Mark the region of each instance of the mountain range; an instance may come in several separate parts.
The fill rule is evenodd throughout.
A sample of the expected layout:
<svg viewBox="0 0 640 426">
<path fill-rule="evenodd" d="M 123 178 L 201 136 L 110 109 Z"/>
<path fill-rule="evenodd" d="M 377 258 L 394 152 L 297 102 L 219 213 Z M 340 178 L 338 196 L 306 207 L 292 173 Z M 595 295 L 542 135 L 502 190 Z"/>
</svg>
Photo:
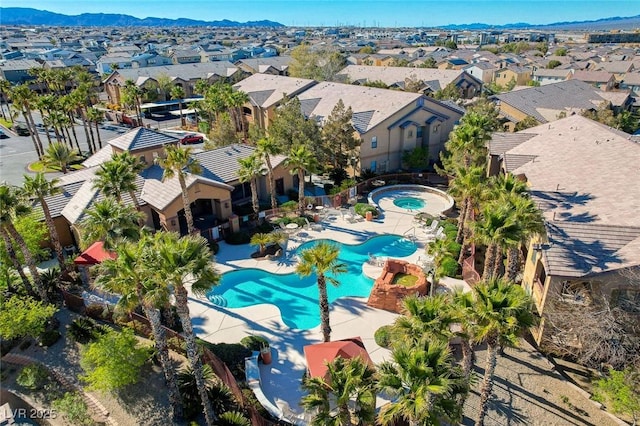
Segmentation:
<svg viewBox="0 0 640 426">
<path fill-rule="evenodd" d="M 199 27 L 284 27 L 282 23 L 267 20 L 240 22 L 228 20 L 208 21 L 181 18 L 175 19 L 148 17 L 143 19 L 124 14 L 87 13 L 72 16 L 30 8 L 0 7 L 1 25 L 67 26 L 132 27 Z M 464 24 L 455 24 L 438 27 L 447 30 L 459 31 L 466 30 L 500 30 L 533 29 L 558 31 L 565 30 L 588 30 L 592 31 L 633 29 L 640 28 L 640 15 L 628 17 L 614 17 L 588 21 L 560 22 L 544 25 L 525 23 L 515 23 L 503 25 L 494 25 L 482 23 Z"/>
<path fill-rule="evenodd" d="M 30 8 L 0 8 L 1 25 L 35 25 L 54 26 L 111 27 L 213 27 L 283 27 L 283 24 L 267 20 L 240 22 L 227 20 L 213 21 L 206 21 L 183 18 L 173 19 L 149 17 L 142 19 L 123 14 L 88 13 L 72 16 Z"/>
</svg>

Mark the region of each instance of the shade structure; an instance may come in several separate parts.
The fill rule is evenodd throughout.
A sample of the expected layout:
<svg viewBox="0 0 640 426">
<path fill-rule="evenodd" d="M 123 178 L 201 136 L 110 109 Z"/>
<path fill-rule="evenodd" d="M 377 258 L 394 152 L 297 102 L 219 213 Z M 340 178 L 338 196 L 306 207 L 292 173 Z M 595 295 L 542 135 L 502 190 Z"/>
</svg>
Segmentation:
<svg viewBox="0 0 640 426">
<path fill-rule="evenodd" d="M 326 364 L 334 360 L 335 358 L 340 357 L 347 359 L 359 357 L 365 362 L 372 366 L 374 365 L 360 337 L 355 337 L 341 340 L 304 346 L 304 351 L 307 362 L 307 367 L 310 377 L 325 377 L 327 370 Z"/>
<path fill-rule="evenodd" d="M 75 264 L 80 265 L 95 265 L 109 259 L 116 259 L 116 253 L 105 250 L 103 246 L 103 242 L 99 241 L 94 243 L 77 257 L 74 261 Z"/>
</svg>

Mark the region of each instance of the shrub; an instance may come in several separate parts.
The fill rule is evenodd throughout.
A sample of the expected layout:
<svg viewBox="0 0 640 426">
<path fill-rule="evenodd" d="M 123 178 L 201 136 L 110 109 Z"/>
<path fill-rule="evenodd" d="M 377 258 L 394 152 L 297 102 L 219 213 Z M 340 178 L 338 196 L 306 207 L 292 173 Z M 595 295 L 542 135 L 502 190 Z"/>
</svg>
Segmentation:
<svg viewBox="0 0 640 426">
<path fill-rule="evenodd" d="M 32 390 L 38 390 L 42 388 L 48 380 L 49 374 L 48 370 L 43 366 L 39 364 L 32 364 L 24 367 L 21 371 L 16 379 L 17 384 L 27 389 Z"/>
<path fill-rule="evenodd" d="M 44 332 L 39 336 L 39 342 L 40 346 L 45 347 L 49 347 L 56 343 L 60 338 L 61 336 L 60 332 L 57 330 L 48 330 Z"/>
<path fill-rule="evenodd" d="M 219 250 L 219 244 L 215 241 L 209 241 L 208 244 L 210 250 L 213 255 L 217 254 Z"/>
<path fill-rule="evenodd" d="M 225 238 L 225 240 L 228 244 L 233 245 L 237 245 L 248 244 L 250 240 L 250 236 L 245 232 L 240 232 L 232 233 Z"/>
<path fill-rule="evenodd" d="M 243 345 L 241 344 L 235 344 L 221 343 L 213 344 L 205 341 L 199 340 L 201 344 L 210 350 L 227 365 L 236 379 L 241 380 L 245 380 L 244 359 L 252 355 L 252 351 Z"/>
<path fill-rule="evenodd" d="M 98 336 L 98 325 L 91 319 L 82 317 L 75 320 L 67 326 L 67 333 L 73 341 L 82 344 L 86 344 L 90 342 L 95 340 Z"/>
<path fill-rule="evenodd" d="M 454 277 L 457 276 L 458 270 L 458 265 L 457 260 L 450 256 L 446 256 L 441 262 L 438 268 L 438 272 L 440 276 Z"/>
<path fill-rule="evenodd" d="M 58 399 L 53 402 L 53 407 L 57 410 L 63 413 L 64 417 L 68 420 L 68 422 L 74 425 L 92 425 L 94 423 L 89 413 L 88 408 L 82 397 L 77 392 L 66 392 L 62 398 Z"/>
<path fill-rule="evenodd" d="M 450 240 L 447 244 L 447 250 L 451 253 L 451 257 L 455 259 L 458 259 L 460 252 L 462 246 L 454 240 Z"/>
<path fill-rule="evenodd" d="M 443 226 L 444 232 L 448 239 L 453 240 L 455 240 L 457 235 L 457 230 L 458 232 L 457 226 L 453 224 L 446 221 L 443 222 L 439 225 Z"/>
<path fill-rule="evenodd" d="M 377 329 L 374 335 L 375 343 L 384 348 L 389 348 L 391 344 L 392 336 L 392 326 L 386 325 Z"/>
<path fill-rule="evenodd" d="M 370 205 L 366 203 L 356 203 L 354 207 L 355 212 L 361 216 L 364 217 L 366 216 L 366 212 L 371 211 L 373 216 L 373 217 L 377 217 L 379 214 L 378 210 L 373 206 Z"/>
<path fill-rule="evenodd" d="M 298 204 L 297 197 L 296 195 L 296 200 L 293 200 L 287 201 L 280 205 L 281 209 L 286 212 L 290 212 L 294 211 L 298 208 Z M 297 191 L 296 194 L 297 196 Z"/>
<path fill-rule="evenodd" d="M 98 304 L 94 303 L 86 306 L 85 314 L 91 318 L 95 319 L 100 320 L 112 321 L 112 313 L 107 305 Z"/>
<path fill-rule="evenodd" d="M 236 411 L 227 411 L 220 415 L 218 422 L 218 426 L 250 426 L 251 422 L 244 416 L 242 412 Z"/>
<path fill-rule="evenodd" d="M 268 345 L 268 341 L 263 337 L 254 335 L 244 337 L 239 343 L 252 351 L 259 351 L 264 345 Z"/>
<path fill-rule="evenodd" d="M 347 171 L 341 168 L 333 168 L 329 173 L 329 177 L 333 182 L 334 180 L 334 185 L 339 186 L 340 186 L 343 181 L 347 179 L 348 179 L 348 175 Z"/>
<path fill-rule="evenodd" d="M 366 180 L 374 178 L 377 176 L 377 173 L 376 173 L 370 169 L 365 169 L 361 171 L 360 176 L 362 180 Z"/>
<path fill-rule="evenodd" d="M 186 343 L 183 339 L 173 336 L 175 337 L 169 337 L 167 340 L 167 344 L 170 349 L 176 352 L 180 353 L 184 355 L 186 354 Z"/>
</svg>

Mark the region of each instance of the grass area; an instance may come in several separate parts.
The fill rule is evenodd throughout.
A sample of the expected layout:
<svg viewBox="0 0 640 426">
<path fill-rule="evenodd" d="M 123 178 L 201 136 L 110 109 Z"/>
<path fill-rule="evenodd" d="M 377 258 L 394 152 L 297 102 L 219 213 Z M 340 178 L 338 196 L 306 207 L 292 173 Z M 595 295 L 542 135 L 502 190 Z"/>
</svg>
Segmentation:
<svg viewBox="0 0 640 426">
<path fill-rule="evenodd" d="M 42 161 L 36 161 L 36 162 L 29 164 L 28 167 L 29 170 L 36 173 L 40 172 L 49 173 L 55 172 L 59 172 L 62 170 L 56 166 L 46 166 Z M 71 171 L 79 170 L 85 167 L 80 164 L 73 164 L 68 167 L 68 170 Z"/>
<path fill-rule="evenodd" d="M 402 273 L 399 273 L 395 275 L 391 284 L 404 286 L 406 287 L 410 287 L 415 285 L 418 279 L 418 277 L 414 275 Z"/>
<path fill-rule="evenodd" d="M 1 125 L 9 129 L 13 126 L 13 122 L 8 120 L 6 120 L 0 117 L 0 125 Z"/>
</svg>

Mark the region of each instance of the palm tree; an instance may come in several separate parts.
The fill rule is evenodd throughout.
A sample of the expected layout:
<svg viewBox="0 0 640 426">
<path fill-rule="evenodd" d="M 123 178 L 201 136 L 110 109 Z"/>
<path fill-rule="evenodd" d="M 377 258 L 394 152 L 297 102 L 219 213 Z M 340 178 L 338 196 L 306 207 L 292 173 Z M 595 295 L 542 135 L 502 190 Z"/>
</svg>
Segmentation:
<svg viewBox="0 0 640 426">
<path fill-rule="evenodd" d="M 238 160 L 240 167 L 238 171 L 238 176 L 240 183 L 249 182 L 252 196 L 252 205 L 254 213 L 257 215 L 259 211 L 259 203 L 257 187 L 257 181 L 259 177 L 263 175 L 266 171 L 263 165 L 262 158 L 254 152 L 253 154 L 247 157 L 239 159 Z"/>
<path fill-rule="evenodd" d="M 448 308 L 450 301 L 446 295 L 439 295 L 431 297 L 412 296 L 406 297 L 403 301 L 403 315 L 397 318 L 393 324 L 394 336 L 398 336 L 399 341 L 408 341 L 414 344 L 418 344 L 425 339 L 433 341 L 435 340 L 448 342 L 453 335 L 450 327 L 455 323 L 455 319 L 451 314 Z"/>
<path fill-rule="evenodd" d="M 3 78 L 1 79 L 0 80 L 0 112 L 2 116 L 2 118 L 6 120 L 7 116 L 5 115 L 4 106 L 4 105 L 7 101 L 11 87 L 11 85 L 9 81 Z"/>
<path fill-rule="evenodd" d="M 105 249 L 109 250 L 114 248 L 120 243 L 127 241 L 136 241 L 140 239 L 141 231 L 139 224 L 143 217 L 143 213 L 137 211 L 131 207 L 122 205 L 111 198 L 106 198 L 103 200 L 96 202 L 92 208 L 86 211 L 86 217 L 80 222 L 80 228 L 82 237 L 83 247 L 87 247 L 92 243 L 96 241 L 102 241 Z"/>
<path fill-rule="evenodd" d="M 271 207 L 274 211 L 277 207 L 277 202 L 275 186 L 275 181 L 273 171 L 273 166 L 271 162 L 271 157 L 277 155 L 281 154 L 282 150 L 280 145 L 272 138 L 264 137 L 258 140 L 256 144 L 257 148 L 257 152 L 259 156 L 264 159 L 267 169 L 270 196 L 271 200 Z"/>
<path fill-rule="evenodd" d="M 402 341 L 392 349 L 392 360 L 383 362 L 378 368 L 379 379 L 378 384 L 380 390 L 391 397 L 392 401 L 381 408 L 377 421 L 383 425 L 391 424 L 398 420 L 403 419 L 413 426 L 439 424 L 439 418 L 445 418 L 453 422 L 457 421 L 461 414 L 461 407 L 457 406 L 455 398 L 458 394 L 466 392 L 466 384 L 462 381 L 459 369 L 455 365 L 447 342 L 423 340 L 420 345 L 412 345 Z"/>
<path fill-rule="evenodd" d="M 155 77 L 158 87 L 159 91 L 162 93 L 164 102 L 169 100 L 170 93 L 172 86 L 172 78 L 166 73 L 160 73 Z"/>
<path fill-rule="evenodd" d="M 487 344 L 487 353 L 485 371 L 481 387 L 479 412 L 476 426 L 482 426 L 488 409 L 488 402 L 492 394 L 493 380 L 499 347 L 504 346 L 515 346 L 524 332 L 534 325 L 534 319 L 531 309 L 531 299 L 522 288 L 502 279 L 493 278 L 477 284 L 473 289 L 474 300 L 473 305 L 473 318 L 476 324 L 476 330 L 475 341 Z"/>
<path fill-rule="evenodd" d="M 293 146 L 284 163 L 284 166 L 290 169 L 290 174 L 297 174 L 298 178 L 298 209 L 301 216 L 305 209 L 304 194 L 305 172 L 312 171 L 315 169 L 317 162 L 316 158 L 311 150 L 305 145 L 300 144 Z"/>
<path fill-rule="evenodd" d="M 430 295 L 433 296 L 436 289 L 439 283 L 439 279 L 443 276 L 444 272 L 442 266 L 445 258 L 453 255 L 449 247 L 450 243 L 447 239 L 436 239 L 436 240 L 429 242 L 427 248 L 427 253 L 433 257 L 433 262 L 432 281 L 429 290 Z"/>
<path fill-rule="evenodd" d="M 146 316 L 149 320 L 156 349 L 164 374 L 169 391 L 169 399 L 172 408 L 174 421 L 180 419 L 183 414 L 182 403 L 175 372 L 169 354 L 165 330 L 161 324 L 161 316 L 159 308 L 164 306 L 168 302 L 170 290 L 163 283 L 152 280 L 153 272 L 148 268 L 145 251 L 149 250 L 150 237 L 146 237 L 136 243 L 127 243 L 118 245 L 115 250 L 117 256 L 114 260 L 108 259 L 100 264 L 100 273 L 95 284 L 108 291 L 122 295 L 117 305 L 127 312 L 133 311 L 140 304 Z"/>
<path fill-rule="evenodd" d="M 465 232 L 471 219 L 473 211 L 476 207 L 484 187 L 483 184 L 485 173 L 483 167 L 469 167 L 471 168 L 458 167 L 455 171 L 455 176 L 450 182 L 449 190 L 450 194 L 460 200 L 462 206 L 458 221 L 458 230 L 456 238 L 456 242 L 464 245 Z"/>
<path fill-rule="evenodd" d="M 59 98 L 59 102 L 60 110 L 65 113 L 68 119 L 68 123 L 67 134 L 69 137 L 69 127 L 71 130 L 76 146 L 77 151 L 81 152 L 80 146 L 74 124 L 74 119 L 73 114 L 76 110 L 76 101 L 74 97 L 70 95 L 66 95 Z"/>
<path fill-rule="evenodd" d="M 462 354 L 462 371 L 463 379 L 468 383 L 470 382 L 471 372 L 475 357 L 474 349 L 471 343 L 473 339 L 475 329 L 475 325 L 473 321 L 473 296 L 471 292 L 465 292 L 462 287 L 455 288 L 451 296 L 451 302 L 449 306 L 450 312 L 459 326 L 459 328 L 454 334 L 460 339 Z M 462 407 L 467 394 L 461 395 L 460 404 Z"/>
<path fill-rule="evenodd" d="M 207 392 L 213 407 L 214 412 L 228 412 L 236 408 L 235 397 L 229 388 L 217 378 L 210 365 L 204 363 L 203 368 L 203 378 L 206 384 Z M 192 369 L 187 366 L 179 371 L 177 375 L 178 386 L 183 399 L 184 413 L 184 417 L 188 420 L 198 415 L 201 411 L 201 403 L 197 384 Z"/>
<path fill-rule="evenodd" d="M 87 118 L 89 122 L 94 124 L 98 142 L 99 149 L 102 149 L 102 143 L 99 128 L 100 123 L 104 120 L 104 116 L 103 112 L 95 108 L 92 107 L 87 109 Z"/>
<path fill-rule="evenodd" d="M 310 377 L 303 379 L 302 387 L 309 393 L 302 398 L 301 405 L 307 410 L 316 412 L 311 423 L 314 426 L 321 426 L 330 425 L 334 426 L 351 425 L 373 424 L 375 420 L 376 384 L 374 368 L 359 357 L 346 359 L 339 356 L 332 361 L 327 363 L 327 373 L 325 377 Z"/>
<path fill-rule="evenodd" d="M 123 102 L 131 107 L 135 113 L 138 126 L 142 124 L 142 115 L 140 107 L 140 103 L 141 89 L 137 86 L 133 80 L 127 79 L 124 86 L 122 90 L 123 94 L 122 98 Z"/>
<path fill-rule="evenodd" d="M 33 256 L 30 252 L 23 238 L 14 226 L 13 221 L 16 217 L 29 213 L 30 209 L 26 203 L 26 198 L 19 188 L 3 183 L 0 186 L 0 232 L 2 232 L 5 242 L 11 239 L 15 242 L 15 246 L 11 245 L 13 247 L 17 246 L 23 254 L 24 260 L 28 267 L 33 280 L 36 294 L 44 301 L 48 301 L 47 293 L 43 286 L 41 278 L 36 266 L 35 260 Z M 33 290 L 27 287 L 27 291 Z M 10 244 L 7 244 L 8 249 Z"/>
<path fill-rule="evenodd" d="M 93 139 L 93 133 L 88 124 L 86 114 L 86 110 L 88 106 L 88 96 L 89 88 L 85 85 L 81 85 L 75 89 L 68 95 L 70 102 L 74 107 L 76 113 L 82 121 L 83 129 L 85 133 L 87 143 L 89 150 L 92 154 L 96 152 L 95 142 Z"/>
<path fill-rule="evenodd" d="M 65 174 L 67 173 L 70 164 L 81 159 L 82 158 L 77 152 L 61 142 L 54 142 L 49 145 L 42 159 L 43 162 L 47 167 L 52 166 L 58 167 Z"/>
<path fill-rule="evenodd" d="M 62 247 L 59 238 L 46 198 L 61 192 L 60 188 L 57 186 L 59 179 L 53 179 L 49 181 L 45 178 L 44 173 L 40 172 L 33 177 L 24 174 L 24 181 L 23 188 L 26 195 L 37 199 L 42 208 L 52 244 L 56 253 L 58 262 L 63 273 L 67 270 Z"/>
<path fill-rule="evenodd" d="M 327 291 L 327 282 L 336 286 L 340 284 L 333 276 L 347 271 L 346 265 L 338 261 L 339 247 L 326 242 L 320 242 L 313 247 L 305 250 L 300 253 L 300 260 L 296 267 L 296 273 L 303 277 L 309 276 L 314 273 L 317 275 L 317 283 L 319 295 L 319 304 L 322 330 L 324 342 L 329 342 L 331 331 L 329 313 L 329 305 Z"/>
<path fill-rule="evenodd" d="M 272 238 L 270 234 L 266 233 L 256 233 L 251 237 L 250 244 L 254 246 L 259 246 L 259 255 L 263 255 L 266 250 L 266 245 L 272 242 Z"/>
<path fill-rule="evenodd" d="M 44 149 L 38 133 L 36 129 L 32 114 L 32 106 L 35 100 L 35 93 L 30 88 L 28 84 L 21 84 L 23 85 L 15 86 L 10 92 L 10 97 L 12 100 L 14 108 L 17 108 L 23 116 L 30 130 L 32 140 L 36 150 L 39 159 L 42 159 L 44 153 Z"/>
<path fill-rule="evenodd" d="M 184 88 L 183 90 L 182 86 L 176 85 L 171 89 L 170 94 L 171 98 L 173 99 L 177 99 L 179 104 L 179 111 L 181 119 L 181 126 L 184 127 L 185 125 L 185 119 L 182 112 L 183 110 L 183 102 L 185 95 Z"/>
<path fill-rule="evenodd" d="M 181 189 L 186 221 L 187 225 L 188 234 L 192 234 L 195 230 L 193 222 L 193 217 L 190 205 L 190 201 L 186 184 L 186 173 L 201 173 L 201 168 L 197 160 L 191 157 L 191 147 L 183 148 L 178 146 L 168 145 L 165 148 L 165 158 L 158 158 L 157 162 L 164 170 L 162 180 L 169 179 L 174 177 L 178 178 Z"/>
<path fill-rule="evenodd" d="M 144 166 L 139 160 L 127 151 L 113 155 L 111 160 L 101 164 L 100 168 L 96 173 L 97 178 L 94 181 L 93 187 L 107 195 L 115 197 L 118 202 L 122 202 L 122 194 L 127 192 L 135 206 L 136 210 L 140 210 L 139 202 L 135 193 L 137 189 L 136 180 L 137 174 Z"/>
<path fill-rule="evenodd" d="M 31 295 L 35 294 L 32 286 L 24 271 L 23 266 L 20 262 L 17 256 L 14 244 L 9 235 L 1 226 L 0 229 L 0 235 L 2 238 L 9 258 L 14 268 L 17 272 L 23 284 L 25 290 L 27 294 Z M 7 285 L 7 289 L 10 293 L 14 291 L 10 272 L 6 269 L 7 276 L 2 278 L 6 279 Z"/>
<path fill-rule="evenodd" d="M 226 97 L 225 101 L 231 111 L 231 115 L 234 119 L 235 125 L 237 130 L 243 133 L 243 136 L 246 137 L 246 130 L 244 116 L 242 110 L 243 105 L 249 101 L 249 96 L 245 92 L 238 90 L 231 90 Z"/>
<path fill-rule="evenodd" d="M 194 374 L 203 407 L 207 425 L 214 425 L 215 416 L 208 397 L 203 372 L 202 364 L 199 355 L 188 306 L 188 293 L 185 285 L 190 284 L 191 292 L 196 295 L 203 295 L 219 283 L 219 277 L 211 260 L 212 256 L 206 240 L 202 237 L 189 235 L 181 238 L 175 233 L 159 232 L 154 235 L 153 253 L 149 264 L 156 272 L 157 279 L 172 286 L 176 305 L 176 310 L 181 322 L 185 339 L 187 356 Z"/>
<path fill-rule="evenodd" d="M 520 269 L 519 256 L 520 258 L 520 247 L 523 243 L 527 243 L 532 236 L 536 234 L 544 234 L 545 230 L 544 219 L 541 212 L 533 201 L 526 193 L 521 195 L 511 195 L 506 198 L 512 207 L 513 220 L 518 226 L 520 238 L 516 241 L 512 241 L 507 247 L 507 265 L 504 277 L 510 281 L 514 281 Z"/>
<path fill-rule="evenodd" d="M 474 222 L 472 227 L 474 240 L 486 246 L 484 268 L 482 278 L 484 280 L 494 276 L 502 258 L 501 247 L 508 241 L 518 240 L 518 224 L 513 222 L 514 218 L 509 207 L 495 202 L 484 207 L 479 221 Z"/>
</svg>

